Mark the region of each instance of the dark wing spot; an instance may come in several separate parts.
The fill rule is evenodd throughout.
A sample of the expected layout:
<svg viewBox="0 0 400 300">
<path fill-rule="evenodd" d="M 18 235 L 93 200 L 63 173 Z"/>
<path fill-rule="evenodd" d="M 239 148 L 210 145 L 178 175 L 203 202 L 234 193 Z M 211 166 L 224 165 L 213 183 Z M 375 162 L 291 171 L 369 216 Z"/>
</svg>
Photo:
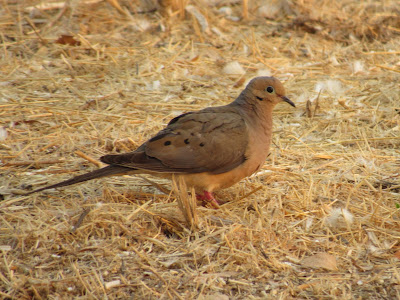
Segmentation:
<svg viewBox="0 0 400 300">
<path fill-rule="evenodd" d="M 203 147 L 205 144 L 203 142 L 198 145 L 201 147 Z"/>
<path fill-rule="evenodd" d="M 166 146 L 167 146 L 171 145 L 171 141 L 167 141 L 163 144 Z"/>
<path fill-rule="evenodd" d="M 190 144 L 189 139 L 185 139 L 184 142 L 185 144 L 189 144 L 189 142 Z"/>
</svg>

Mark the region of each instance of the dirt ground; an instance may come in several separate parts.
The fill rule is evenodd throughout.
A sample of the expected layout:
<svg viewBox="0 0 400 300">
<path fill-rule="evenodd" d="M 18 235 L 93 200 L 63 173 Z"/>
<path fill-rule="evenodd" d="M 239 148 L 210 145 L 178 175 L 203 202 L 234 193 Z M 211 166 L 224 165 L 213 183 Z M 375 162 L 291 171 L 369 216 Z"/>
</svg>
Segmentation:
<svg viewBox="0 0 400 300">
<path fill-rule="evenodd" d="M 210 0 L 130 1 L 126 0 L 38 1 L 4 0 L 0 8 L 0 299 L 303 299 L 400 299 L 400 6 L 397 0 L 368 1 Z M 108 178 L 27 196 L 23 193 L 101 167 L 98 157 L 110 153 L 122 153 L 135 149 L 180 113 L 228 103 L 236 97 L 251 78 L 272 74 L 284 83 L 288 96 L 298 107 L 279 103 L 274 112 L 274 129 L 271 153 L 261 171 L 228 189 L 217 192 L 216 197 L 222 204 L 220 209 L 198 206 L 185 215 L 181 204 L 194 204 L 187 192 L 169 193 L 171 182 L 147 176 L 125 176 Z"/>
</svg>

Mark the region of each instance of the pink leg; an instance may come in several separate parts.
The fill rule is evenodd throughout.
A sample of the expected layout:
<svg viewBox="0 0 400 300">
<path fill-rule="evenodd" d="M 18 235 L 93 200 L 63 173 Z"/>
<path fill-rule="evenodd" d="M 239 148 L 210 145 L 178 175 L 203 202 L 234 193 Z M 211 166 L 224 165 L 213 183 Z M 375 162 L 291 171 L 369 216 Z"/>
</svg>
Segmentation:
<svg viewBox="0 0 400 300">
<path fill-rule="evenodd" d="M 203 191 L 203 194 L 196 194 L 196 198 L 199 200 L 204 201 L 202 202 L 206 204 L 209 203 L 213 208 L 217 209 L 220 208 L 219 204 L 215 198 L 214 197 L 212 193 L 207 191 Z"/>
</svg>

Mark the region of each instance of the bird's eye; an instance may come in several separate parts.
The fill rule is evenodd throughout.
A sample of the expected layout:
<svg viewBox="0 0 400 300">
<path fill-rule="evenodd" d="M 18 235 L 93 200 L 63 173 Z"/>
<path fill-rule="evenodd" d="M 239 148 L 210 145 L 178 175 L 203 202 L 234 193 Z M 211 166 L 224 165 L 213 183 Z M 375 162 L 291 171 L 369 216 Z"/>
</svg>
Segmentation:
<svg viewBox="0 0 400 300">
<path fill-rule="evenodd" d="M 271 94 L 272 93 L 274 92 L 274 88 L 272 86 L 268 86 L 266 89 L 267 92 Z"/>
</svg>

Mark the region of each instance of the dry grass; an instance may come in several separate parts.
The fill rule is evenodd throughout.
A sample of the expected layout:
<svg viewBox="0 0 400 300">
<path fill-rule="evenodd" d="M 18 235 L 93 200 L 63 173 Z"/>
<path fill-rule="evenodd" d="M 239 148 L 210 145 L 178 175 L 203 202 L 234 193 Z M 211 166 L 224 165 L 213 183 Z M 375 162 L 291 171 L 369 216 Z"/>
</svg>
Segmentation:
<svg viewBox="0 0 400 300">
<path fill-rule="evenodd" d="M 206 6 L 200 1 L 189 1 L 190 11 L 183 18 L 186 1 L 108 1 L 72 1 L 53 9 L 30 9 L 41 1 L 3 1 L 0 26 L 1 47 L 0 120 L 0 191 L 3 199 L 0 203 L 0 298 L 18 299 L 113 298 L 154 299 L 334 299 L 394 299 L 400 297 L 400 99 L 399 95 L 400 69 L 399 9 L 397 1 L 343 1 L 322 5 L 320 1 L 270 2 L 278 12 L 269 18 L 261 17 L 263 1 L 210 1 Z M 77 173 L 97 168 L 99 156 L 112 152 L 125 152 L 138 146 L 180 112 L 227 103 L 238 95 L 246 80 L 268 72 L 284 81 L 290 97 L 298 105 L 296 110 L 283 104 L 276 108 L 273 145 L 270 157 L 259 174 L 217 194 L 223 204 L 219 210 L 195 206 L 189 195 L 178 194 L 179 205 L 174 194 L 163 194 L 144 178 L 127 176 L 101 180 L 26 197 L 20 195 L 22 190 L 60 181 Z M 230 61 L 238 61 L 245 71 L 243 75 L 225 74 L 223 69 Z M 165 189 L 172 190 L 170 183 L 150 178 Z"/>
</svg>

